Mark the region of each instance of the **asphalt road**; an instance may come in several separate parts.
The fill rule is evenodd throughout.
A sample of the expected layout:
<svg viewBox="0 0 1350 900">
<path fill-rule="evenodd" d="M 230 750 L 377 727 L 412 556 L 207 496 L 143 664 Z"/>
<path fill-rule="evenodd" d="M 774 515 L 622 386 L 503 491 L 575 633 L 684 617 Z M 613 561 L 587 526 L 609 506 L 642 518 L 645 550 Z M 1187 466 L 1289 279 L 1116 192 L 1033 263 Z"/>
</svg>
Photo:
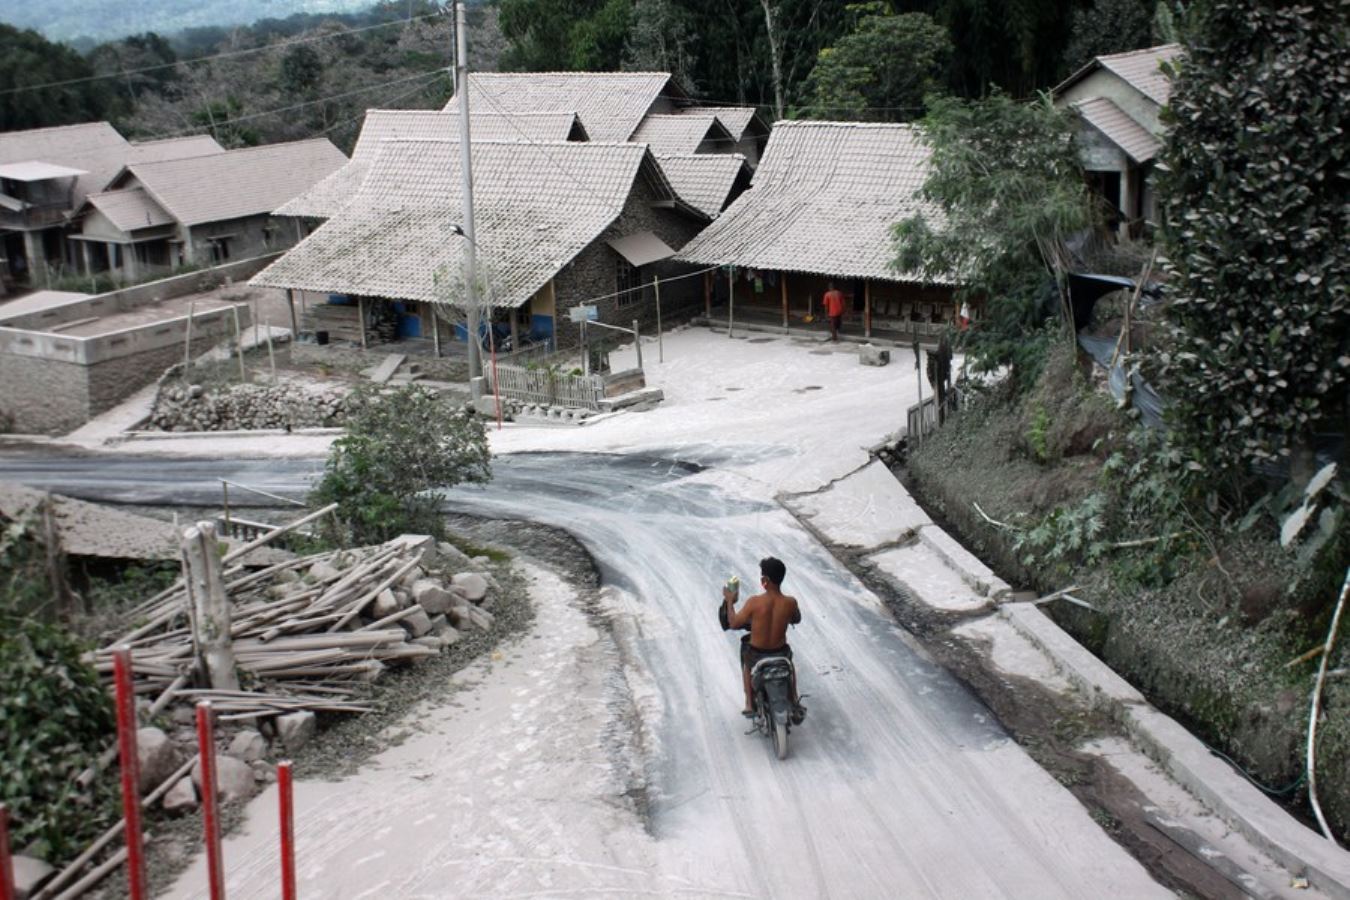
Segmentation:
<svg viewBox="0 0 1350 900">
<path fill-rule="evenodd" d="M 528 454 L 498 458 L 491 486 L 452 490 L 446 502 L 451 510 L 499 518 L 524 518 L 564 528 L 584 542 L 603 572 L 612 634 L 629 666 L 629 691 L 637 725 L 616 712 L 611 726 L 642 729 L 645 824 L 655 839 L 661 869 L 718 873 L 718 894 L 764 897 L 1021 897 L 1054 898 L 1172 896 L 1100 828 L 1072 796 L 1010 740 L 984 706 L 894 624 L 877 599 L 788 514 L 731 476 L 650 458 L 586 455 Z M 744 733 L 735 635 L 721 632 L 715 618 L 719 585 L 734 572 L 748 585 L 757 583 L 756 560 L 772 553 L 787 562 L 785 590 L 801 600 L 805 620 L 790 636 L 809 713 L 805 726 L 793 732 L 790 759 L 777 762 L 766 739 Z M 96 458 L 35 461 L 0 457 L 0 476 L 84 498 L 149 503 L 209 504 L 218 498 L 220 476 L 295 495 L 318 466 L 314 461 L 190 462 Z"/>
</svg>

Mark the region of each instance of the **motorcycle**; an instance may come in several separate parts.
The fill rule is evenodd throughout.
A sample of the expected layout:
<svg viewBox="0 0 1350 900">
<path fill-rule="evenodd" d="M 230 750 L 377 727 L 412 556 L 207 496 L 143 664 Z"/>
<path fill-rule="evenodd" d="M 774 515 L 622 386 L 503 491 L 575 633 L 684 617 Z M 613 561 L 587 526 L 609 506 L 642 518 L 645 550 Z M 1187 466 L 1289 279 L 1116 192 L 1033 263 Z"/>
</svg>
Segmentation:
<svg viewBox="0 0 1350 900">
<path fill-rule="evenodd" d="M 758 661 L 751 670 L 752 695 L 754 700 L 754 713 L 751 733 L 757 732 L 770 736 L 777 759 L 782 760 L 787 757 L 789 735 L 794 718 L 794 708 L 792 700 L 793 666 L 792 661 L 784 657 L 771 657 Z"/>
</svg>

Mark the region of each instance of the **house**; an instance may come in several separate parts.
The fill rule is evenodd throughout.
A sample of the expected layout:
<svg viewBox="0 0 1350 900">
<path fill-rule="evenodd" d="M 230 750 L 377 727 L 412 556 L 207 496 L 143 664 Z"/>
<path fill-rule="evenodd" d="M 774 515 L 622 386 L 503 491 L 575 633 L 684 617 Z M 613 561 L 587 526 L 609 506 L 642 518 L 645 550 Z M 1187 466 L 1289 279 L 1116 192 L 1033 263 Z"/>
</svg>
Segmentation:
<svg viewBox="0 0 1350 900">
<path fill-rule="evenodd" d="M 686 273 L 689 269 L 668 259 L 706 224 L 707 217 L 678 196 L 646 145 L 631 143 L 521 140 L 473 140 L 474 202 L 481 290 L 491 307 L 489 317 L 500 331 L 554 339 L 561 347 L 578 343 L 579 326 L 568 319 L 568 308 L 595 304 L 603 321 L 655 323 L 656 309 L 651 279 Z M 431 338 L 438 351 L 443 333 L 434 309 L 446 310 L 462 296 L 462 270 L 467 241 L 459 225 L 463 217 L 459 142 L 423 139 L 382 141 L 354 198 L 278 261 L 254 277 L 252 284 L 354 299 L 358 335 L 365 344 L 370 323 L 397 315 L 399 335 Z M 698 287 L 694 279 L 682 279 L 660 293 L 666 310 L 697 307 Z M 314 308 L 320 318 L 333 304 Z"/>
<path fill-rule="evenodd" d="M 933 220 L 940 214 L 917 196 L 928 171 L 929 151 L 915 126 L 904 124 L 808 121 L 776 122 L 750 187 L 675 257 L 692 265 L 725 267 L 705 281 L 705 306 L 710 315 L 714 297 L 735 299 L 735 314 L 771 318 L 786 327 L 792 319 L 820 313 L 820 299 L 831 282 L 848 295 L 867 335 L 881 329 L 899 336 L 923 337 L 941 332 L 956 316 L 951 283 L 938 283 L 894 269 L 895 248 L 891 227 L 919 211 Z"/>
<path fill-rule="evenodd" d="M 327 219 L 339 212 L 358 192 L 371 164 L 386 140 L 458 140 L 459 118 L 457 111 L 368 109 L 350 160 L 338 170 L 275 210 L 275 215 L 314 219 Z M 474 112 L 470 119 L 471 140 L 505 140 L 574 141 L 587 140 L 587 135 L 575 113 L 567 112 L 522 113 L 509 116 Z"/>
<path fill-rule="evenodd" d="M 0 133 L 0 286 L 6 281 L 33 283 L 39 274 L 63 268 L 77 270 L 80 261 L 78 247 L 66 241 L 67 219 L 83 203 L 88 194 L 100 191 L 122 168 L 130 164 L 185 158 L 224 151 L 209 135 L 138 143 L 129 142 L 106 121 L 76 125 Z"/>
<path fill-rule="evenodd" d="M 74 216 L 80 230 L 70 237 L 80 245 L 84 273 L 112 270 L 129 279 L 186 265 L 214 265 L 275 251 L 293 245 L 297 234 L 272 216 L 272 211 L 345 166 L 347 158 L 324 137 L 162 161 L 131 162 L 113 177 L 105 190 L 88 194 Z"/>
<path fill-rule="evenodd" d="M 1112 223 L 1121 235 L 1139 235 L 1145 226 L 1157 222 L 1152 179 L 1164 132 L 1159 113 L 1170 97 L 1171 81 L 1161 67 L 1184 53 L 1180 45 L 1169 44 L 1151 48 L 1096 57 L 1054 88 L 1052 95 L 1057 108 L 1074 110 L 1082 122 L 1079 133 L 1082 162 L 1094 191 L 1101 195 L 1113 213 Z"/>
</svg>

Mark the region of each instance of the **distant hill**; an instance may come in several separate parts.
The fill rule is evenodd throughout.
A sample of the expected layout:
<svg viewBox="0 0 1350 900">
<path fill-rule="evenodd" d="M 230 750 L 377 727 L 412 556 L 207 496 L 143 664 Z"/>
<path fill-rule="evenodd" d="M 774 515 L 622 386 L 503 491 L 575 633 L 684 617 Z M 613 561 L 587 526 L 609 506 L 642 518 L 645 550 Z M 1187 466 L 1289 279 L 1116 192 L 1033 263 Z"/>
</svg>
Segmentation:
<svg viewBox="0 0 1350 900">
<path fill-rule="evenodd" d="M 243 25 L 265 18 L 282 18 L 299 13 L 322 14 L 359 12 L 376 5 L 372 0 L 196 0 L 190 4 L 176 0 L 53 0 L 0 0 L 0 21 L 22 28 L 33 28 L 52 40 L 72 42 L 83 37 L 98 42 L 149 31 L 167 34 L 190 28 Z M 396 7 L 402 5 L 396 0 L 389 6 Z"/>
</svg>

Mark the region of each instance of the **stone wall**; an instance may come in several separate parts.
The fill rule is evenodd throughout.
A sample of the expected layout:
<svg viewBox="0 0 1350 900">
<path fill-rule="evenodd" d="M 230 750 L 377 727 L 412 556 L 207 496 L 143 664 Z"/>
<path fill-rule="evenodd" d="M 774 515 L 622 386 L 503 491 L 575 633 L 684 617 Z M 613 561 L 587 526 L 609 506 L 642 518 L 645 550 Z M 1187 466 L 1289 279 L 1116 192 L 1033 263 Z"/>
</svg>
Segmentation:
<svg viewBox="0 0 1350 900">
<path fill-rule="evenodd" d="M 0 430 L 16 433 L 60 434 L 79 426 L 89 419 L 87 367 L 73 362 L 0 354 Z"/>
<path fill-rule="evenodd" d="M 579 346 L 579 326 L 569 320 L 567 310 L 596 298 L 600 321 L 627 327 L 636 319 L 642 332 L 650 335 L 656 332 L 656 308 L 654 292 L 649 289 L 639 301 L 629 303 L 627 299 L 611 296 L 616 289 L 617 267 L 620 258 L 607 241 L 649 230 L 677 252 L 707 224 L 678 210 L 652 207 L 652 203 L 661 198 L 640 174 L 619 219 L 555 277 L 556 296 L 555 338 L 559 349 Z M 661 313 L 663 327 L 668 328 L 687 320 L 702 308 L 702 281 L 700 277 L 685 278 L 667 283 L 667 279 L 697 270 L 687 264 L 665 261 L 642 267 L 641 272 L 644 282 L 650 282 L 653 276 L 661 278 Z"/>
</svg>

